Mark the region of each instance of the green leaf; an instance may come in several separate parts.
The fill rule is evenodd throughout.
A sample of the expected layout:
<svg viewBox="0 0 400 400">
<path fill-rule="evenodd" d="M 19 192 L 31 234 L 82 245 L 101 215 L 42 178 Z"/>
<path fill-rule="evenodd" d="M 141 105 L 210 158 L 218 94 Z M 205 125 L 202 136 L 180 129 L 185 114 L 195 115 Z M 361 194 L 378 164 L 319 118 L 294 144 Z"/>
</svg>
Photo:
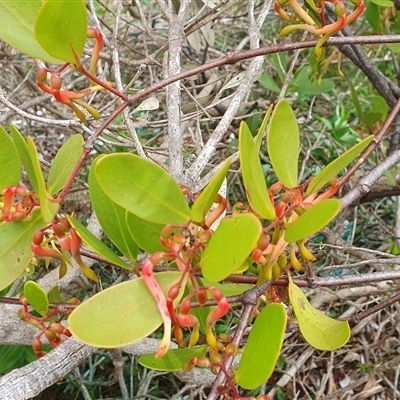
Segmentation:
<svg viewBox="0 0 400 400">
<path fill-rule="evenodd" d="M 269 157 L 275 173 L 280 181 L 289 188 L 297 186 L 298 172 L 298 160 L 300 149 L 300 142 L 298 126 L 295 115 L 290 106 L 288 100 L 280 100 L 277 104 L 272 114 L 267 137 L 267 145 Z"/>
<path fill-rule="evenodd" d="M 254 288 L 254 284 L 248 284 L 226 283 L 222 283 L 222 284 L 209 281 L 207 279 L 198 277 L 197 280 L 201 285 L 202 286 L 211 286 L 215 287 L 221 291 L 225 297 L 236 296 L 241 294 L 246 291 Z"/>
<path fill-rule="evenodd" d="M 18 151 L 12 139 L 7 133 L 4 128 L 0 126 L 0 163 L 1 167 L 0 182 L 0 191 L 6 187 L 11 186 L 18 185 L 20 178 L 21 163 Z"/>
<path fill-rule="evenodd" d="M 50 194 L 46 192 L 46 187 L 36 147 L 31 136 L 28 136 L 27 141 L 27 146 L 31 161 L 35 178 L 37 185 L 37 194 L 39 195 L 40 207 L 42 218 L 45 223 L 48 223 L 53 220 L 54 216 L 57 214 L 59 207 L 59 203 L 55 202 L 52 198 Z"/>
<path fill-rule="evenodd" d="M 272 220 L 276 218 L 274 208 L 269 197 L 265 180 L 259 156 L 259 150 L 258 145 L 254 143 L 254 140 L 246 123 L 242 120 L 239 130 L 239 138 L 240 160 L 241 165 L 243 182 L 246 190 L 246 194 L 250 205 L 253 211 L 258 214 L 261 218 Z"/>
<path fill-rule="evenodd" d="M 51 56 L 42 48 L 36 39 L 34 33 L 34 24 L 36 17 L 43 2 L 42 0 L 28 0 L 26 1 L 0 1 L 0 38 L 14 48 L 20 52 L 47 62 L 55 64 L 62 64 L 62 61 Z"/>
<path fill-rule="evenodd" d="M 147 368 L 155 370 L 172 372 L 173 371 L 182 371 L 182 365 L 187 364 L 192 358 L 197 357 L 203 357 L 207 352 L 207 346 L 197 346 L 190 348 L 184 348 L 172 349 L 168 351 L 166 355 L 161 358 L 156 358 L 154 354 L 146 354 L 139 357 L 138 362 L 143 366 Z"/>
<path fill-rule="evenodd" d="M 386 120 L 389 109 L 388 105 L 384 98 L 380 96 L 373 96 L 371 100 L 371 108 L 373 112 L 381 114 L 380 119 L 382 122 Z"/>
<path fill-rule="evenodd" d="M 53 287 L 48 291 L 47 295 L 49 303 L 60 303 L 64 300 L 63 299 L 61 295 L 60 287 L 58 285 Z"/>
<path fill-rule="evenodd" d="M 288 89 L 288 93 L 297 92 L 301 98 L 302 96 L 307 97 L 317 96 L 330 91 L 334 89 L 335 85 L 333 81 L 324 79 L 320 81 L 311 81 L 310 76 L 312 69 L 309 67 L 302 67 L 296 73 L 293 80 Z"/>
<path fill-rule="evenodd" d="M 132 154 L 122 153 L 102 156 L 94 164 L 94 173 L 101 189 L 110 199 L 132 213 L 147 221 L 159 224 L 178 224 L 186 222 L 190 219 L 190 211 L 185 198 L 180 188 L 170 175 L 162 168 L 154 163 Z"/>
<path fill-rule="evenodd" d="M 355 159 L 370 143 L 374 139 L 374 135 L 371 135 L 361 141 L 341 155 L 329 164 L 323 169 L 313 178 L 308 186 L 306 191 L 306 195 L 317 192 L 324 186 L 333 178 L 335 177 Z"/>
<path fill-rule="evenodd" d="M 109 238 L 127 258 L 133 261 L 136 260 L 138 252 L 138 246 L 131 233 L 129 227 L 135 224 L 135 222 L 132 217 L 133 215 L 107 197 L 101 189 L 94 173 L 94 165 L 93 163 L 89 173 L 89 191 L 91 202 L 96 213 L 98 219 L 105 233 Z"/>
<path fill-rule="evenodd" d="M 255 145 L 259 152 L 260 150 L 261 145 L 265 132 L 266 134 L 266 129 L 269 122 L 270 118 L 273 108 L 273 104 L 271 104 L 268 108 L 268 109 L 262 121 L 255 138 Z"/>
<path fill-rule="evenodd" d="M 394 7 L 393 1 L 389 0 L 369 0 L 373 3 L 381 7 L 390 8 Z"/>
<path fill-rule="evenodd" d="M 250 254 L 255 247 L 260 236 L 262 227 L 258 218 L 252 214 L 241 214 L 233 217 L 223 219 L 211 238 L 202 255 L 200 263 L 203 275 L 206 279 L 212 282 L 217 282 L 224 279 L 239 268 Z"/>
<path fill-rule="evenodd" d="M 26 141 L 23 136 L 15 126 L 11 125 L 10 127 L 13 140 L 16 147 L 18 151 L 20 159 L 24 168 L 26 172 L 30 183 L 32 187 L 35 192 L 39 192 L 37 179 L 35 173 L 35 171 L 28 146 Z"/>
<path fill-rule="evenodd" d="M 312 307 L 307 298 L 300 288 L 293 283 L 289 274 L 289 296 L 292 307 L 299 325 L 300 330 L 305 340 L 312 346 L 317 349 L 327 351 L 333 351 L 345 345 L 349 339 L 351 332 L 348 321 L 339 321 L 331 318 Z"/>
<path fill-rule="evenodd" d="M 368 1 L 366 5 L 367 5 L 366 10 L 364 14 L 365 18 L 369 23 L 373 29 L 373 30 L 377 32 L 382 33 L 380 27 L 381 29 L 380 17 L 380 13 L 377 5 L 370 1 Z"/>
<path fill-rule="evenodd" d="M 141 276 L 131 281 L 125 282 L 109 288 L 95 295 L 75 309 L 68 318 L 69 329 L 78 340 L 89 345 L 102 348 L 110 348 L 121 347 L 138 341 L 148 336 L 162 324 L 162 319 L 155 300 Z M 170 288 L 180 280 L 182 273 L 169 271 L 155 274 L 157 280 L 166 295 Z M 181 296 L 177 296 L 179 302 Z"/>
<path fill-rule="evenodd" d="M 16 280 L 27 267 L 32 258 L 33 254 L 30 248 L 33 236 L 37 230 L 45 225 L 41 217 L 40 210 L 34 210 L 30 219 L 17 222 L 7 223 L 4 222 L 0 224 L 0 241 L 1 245 L 0 250 L 0 291 Z"/>
<path fill-rule="evenodd" d="M 83 150 L 83 137 L 79 134 L 75 134 L 68 139 L 60 148 L 53 160 L 49 171 L 47 183 L 48 192 L 52 195 L 63 189 L 82 154 Z"/>
<path fill-rule="evenodd" d="M 25 282 L 23 291 L 28 302 L 30 306 L 32 306 L 35 311 L 42 315 L 46 315 L 48 313 L 49 305 L 48 297 L 46 292 L 40 285 L 33 281 Z"/>
<path fill-rule="evenodd" d="M 280 88 L 270 74 L 264 72 L 258 80 L 258 81 L 262 86 L 268 90 L 272 91 L 276 93 L 280 93 Z"/>
<path fill-rule="evenodd" d="M 206 215 L 210 209 L 221 186 L 225 178 L 231 164 L 231 160 L 232 159 L 228 158 L 212 179 L 201 193 L 194 203 L 191 209 L 190 214 L 190 219 L 194 222 L 203 225 L 205 224 L 205 219 Z"/>
<path fill-rule="evenodd" d="M 1 357 L 0 362 L 0 375 L 4 375 L 10 372 L 14 369 L 22 367 L 24 364 L 24 353 L 27 346 L 19 345 L 1 345 L 0 348 Z"/>
<path fill-rule="evenodd" d="M 316 233 L 324 227 L 339 213 L 341 206 L 340 200 L 336 199 L 325 199 L 315 205 L 310 209 L 306 211 L 295 220 L 286 225 L 285 241 L 290 243 L 302 240 Z"/>
<path fill-rule="evenodd" d="M 78 221 L 71 216 L 67 216 L 68 220 L 73 227 L 81 238 L 83 242 L 95 252 L 100 255 L 108 261 L 122 268 L 131 271 L 133 267 L 123 261 L 109 248 L 100 240 L 94 235 L 83 225 Z"/>
<path fill-rule="evenodd" d="M 165 224 L 159 224 L 151 222 L 145 220 L 140 218 L 133 214 L 128 212 L 129 217 L 129 221 L 128 227 L 129 231 L 137 244 L 140 248 L 149 253 L 153 253 L 157 251 L 165 251 L 166 249 L 160 242 L 161 231 L 165 226 Z"/>
<path fill-rule="evenodd" d="M 358 96 L 357 92 L 351 80 L 347 78 L 347 82 L 350 88 L 352 100 L 354 105 L 356 109 L 358 118 L 361 120 L 363 119 L 363 114 L 360 102 Z"/>
<path fill-rule="evenodd" d="M 285 309 L 283 305 L 278 303 L 271 303 L 266 305 L 257 318 L 252 328 L 240 362 L 239 367 L 235 375 L 236 382 L 242 387 L 249 390 L 254 390 L 268 380 L 272 374 L 274 370 L 280 354 L 283 342 L 286 325 L 287 317 Z"/>
<path fill-rule="evenodd" d="M 36 19 L 34 27 L 35 37 L 45 51 L 52 56 L 72 64 L 77 64 L 82 54 L 87 36 L 87 12 L 83 0 L 45 0 L 40 9 Z"/>
</svg>

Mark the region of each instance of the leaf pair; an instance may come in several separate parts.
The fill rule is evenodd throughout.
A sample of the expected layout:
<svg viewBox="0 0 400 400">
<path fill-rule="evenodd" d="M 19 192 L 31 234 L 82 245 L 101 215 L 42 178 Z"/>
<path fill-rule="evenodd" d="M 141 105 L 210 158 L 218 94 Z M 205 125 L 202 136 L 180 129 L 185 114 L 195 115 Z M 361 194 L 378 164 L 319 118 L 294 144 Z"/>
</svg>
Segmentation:
<svg viewBox="0 0 400 400">
<path fill-rule="evenodd" d="M 13 2 L 5 1 L 0 2 L 0 38 L 16 49 L 32 57 L 56 64 L 61 64 L 65 62 L 76 64 L 82 54 L 86 40 L 87 30 L 87 13 L 83 0 L 30 0 L 26 2 L 17 1 Z"/>
</svg>

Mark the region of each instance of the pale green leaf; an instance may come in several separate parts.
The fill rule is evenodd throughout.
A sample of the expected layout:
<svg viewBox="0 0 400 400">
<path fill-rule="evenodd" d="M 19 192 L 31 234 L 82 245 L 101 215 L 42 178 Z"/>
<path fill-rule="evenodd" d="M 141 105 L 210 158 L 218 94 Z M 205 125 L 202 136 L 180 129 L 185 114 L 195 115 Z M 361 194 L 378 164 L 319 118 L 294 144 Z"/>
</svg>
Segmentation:
<svg viewBox="0 0 400 400">
<path fill-rule="evenodd" d="M 306 191 L 306 195 L 317 192 L 324 186 L 333 178 L 335 177 L 355 159 L 371 142 L 374 138 L 374 135 L 370 135 L 338 157 L 324 168 L 313 178 L 308 186 Z"/>
<path fill-rule="evenodd" d="M 47 315 L 49 307 L 49 302 L 46 291 L 38 284 L 32 280 L 25 282 L 23 291 L 26 298 L 30 306 L 32 306 L 35 311 L 42 315 Z"/>
<path fill-rule="evenodd" d="M 101 189 L 110 199 L 138 217 L 147 221 L 159 224 L 178 224 L 187 222 L 190 217 L 190 211 L 185 198 L 180 188 L 170 175 L 161 167 L 136 155 L 125 153 L 105 155 L 97 160 L 94 166 L 94 173 Z"/>
<path fill-rule="evenodd" d="M 296 242 L 304 239 L 316 233 L 323 228 L 339 213 L 341 206 L 340 200 L 336 199 L 325 199 L 315 205 L 310 209 L 306 211 L 293 221 L 286 225 L 285 241 L 289 242 Z"/>
<path fill-rule="evenodd" d="M 84 0 L 45 0 L 40 9 L 37 15 L 34 27 L 35 37 L 45 51 L 54 57 L 76 65 L 82 54 L 87 37 L 87 13 Z"/>
<path fill-rule="evenodd" d="M 270 160 L 275 173 L 280 181 L 289 188 L 297 186 L 298 174 L 298 161 L 300 149 L 300 141 L 299 130 L 296 117 L 288 101 L 282 98 L 277 104 L 272 114 L 267 136 L 267 147 Z"/>
<path fill-rule="evenodd" d="M 34 233 L 45 225 L 41 217 L 40 210 L 34 210 L 31 215 L 30 219 L 17 222 L 8 223 L 4 222 L 0 224 L 0 291 L 15 281 L 27 267 L 32 258 L 33 254 L 30 248 Z"/>
<path fill-rule="evenodd" d="M 263 218 L 271 220 L 276 218 L 275 214 L 275 210 L 269 197 L 265 180 L 259 156 L 259 147 L 255 144 L 250 131 L 246 123 L 243 120 L 240 125 L 239 134 L 239 141 L 240 161 L 241 165 L 243 182 L 246 190 L 246 194 L 250 205 L 253 211 Z"/>
<path fill-rule="evenodd" d="M 120 347 L 134 343 L 148 336 L 162 324 L 162 319 L 156 301 L 141 277 L 131 281 L 125 282 L 109 288 L 95 295 L 75 309 L 68 318 L 69 329 L 78 340 L 89 345 L 102 348 L 111 348 Z M 170 288 L 180 280 L 182 273 L 169 271 L 154 274 L 165 295 Z"/>
<path fill-rule="evenodd" d="M 236 382 L 242 387 L 249 390 L 255 389 L 267 381 L 273 373 L 280 354 L 283 342 L 287 319 L 286 311 L 283 305 L 279 303 L 271 303 L 266 305 L 257 318 L 252 328 L 240 362 L 239 367 L 235 375 Z"/>
<path fill-rule="evenodd" d="M 218 282 L 224 279 L 239 268 L 255 248 L 261 233 L 262 226 L 258 218 L 252 214 L 242 214 L 232 217 L 223 219 L 211 238 L 201 257 L 200 265 L 202 269 L 203 276 L 211 282 Z"/>
<path fill-rule="evenodd" d="M 20 178 L 21 163 L 18 151 L 13 141 L 4 129 L 4 128 L 0 126 L 0 163 L 1 167 L 0 180 L 0 191 L 6 187 L 11 186 L 18 185 Z"/>
<path fill-rule="evenodd" d="M 299 325 L 300 330 L 304 338 L 310 345 L 319 350 L 332 351 L 338 349 L 346 344 L 350 337 L 351 332 L 348 321 L 339 321 L 331 318 L 312 307 L 307 298 L 300 288 L 293 283 L 289 274 L 289 296 L 292 307 Z"/>
<path fill-rule="evenodd" d="M 191 209 L 190 213 L 190 217 L 193 222 L 204 225 L 205 221 L 205 218 L 212 205 L 219 190 L 225 178 L 231 164 L 231 160 L 232 159 L 228 158 L 221 167 L 195 201 Z"/>
<path fill-rule="evenodd" d="M 135 224 L 135 222 L 132 218 L 132 214 L 108 198 L 101 189 L 94 173 L 94 165 L 93 163 L 89 173 L 89 192 L 92 205 L 96 213 L 96 215 L 105 233 L 109 238 L 128 259 L 135 261 L 138 253 L 138 246 L 131 233 L 129 227 Z"/>
<path fill-rule="evenodd" d="M 75 134 L 68 139 L 60 148 L 53 160 L 49 171 L 47 183 L 48 192 L 52 195 L 63 189 L 82 154 L 83 150 L 83 137 L 79 134 Z"/>
<path fill-rule="evenodd" d="M 3 1 L 0 1 L 0 38 L 11 46 L 20 52 L 47 62 L 55 64 L 62 64 L 64 61 L 54 58 L 47 53 L 38 42 L 34 34 L 34 25 L 36 17 L 43 2 L 42 0 L 8 1 Z"/>
<path fill-rule="evenodd" d="M 170 372 L 175 371 L 182 371 L 182 365 L 187 364 L 192 358 L 197 357 L 202 357 L 206 355 L 207 351 L 207 346 L 197 346 L 190 348 L 184 348 L 172 349 L 168 351 L 166 355 L 160 358 L 156 358 L 154 354 L 146 354 L 139 357 L 138 362 L 143 366 L 150 369 L 161 371 L 166 371 Z"/>
</svg>

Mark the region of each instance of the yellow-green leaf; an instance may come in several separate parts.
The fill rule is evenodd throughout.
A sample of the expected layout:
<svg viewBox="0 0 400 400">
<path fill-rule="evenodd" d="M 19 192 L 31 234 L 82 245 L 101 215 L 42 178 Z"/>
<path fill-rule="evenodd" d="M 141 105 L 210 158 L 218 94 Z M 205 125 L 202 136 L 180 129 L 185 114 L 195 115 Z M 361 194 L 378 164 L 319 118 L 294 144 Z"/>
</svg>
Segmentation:
<svg viewBox="0 0 400 400">
<path fill-rule="evenodd" d="M 210 209 L 221 186 L 225 178 L 231 164 L 231 160 L 232 159 L 228 158 L 212 179 L 201 193 L 194 203 L 191 209 L 190 213 L 190 217 L 193 222 L 200 224 L 204 224 L 206 215 Z"/>
<path fill-rule="evenodd" d="M 95 295 L 75 309 L 68 318 L 69 329 L 76 338 L 82 342 L 89 345 L 102 348 L 112 348 L 121 347 L 138 341 L 148 336 L 162 324 L 162 318 L 153 295 L 149 290 L 142 277 L 126 282 L 109 288 Z M 167 294 L 170 288 L 180 280 L 181 276 L 180 272 L 167 271 L 158 273 L 155 276 L 164 293 Z"/>
<path fill-rule="evenodd" d="M 286 186 L 291 188 L 298 185 L 298 161 L 300 149 L 300 141 L 299 130 L 296 117 L 288 101 L 282 98 L 277 104 L 272 114 L 267 136 L 267 144 L 268 154 L 275 173 L 280 181 Z"/>
<path fill-rule="evenodd" d="M 15 281 L 28 266 L 32 258 L 33 254 L 30 248 L 33 236 L 36 231 L 45 225 L 41 217 L 40 210 L 34 210 L 30 219 L 17 222 L 7 223 L 4 222 L 0 224 L 0 291 Z"/>
<path fill-rule="evenodd" d="M 374 138 L 374 135 L 371 135 L 361 141 L 334 160 L 325 167 L 313 178 L 308 186 L 306 191 L 306 195 L 317 192 L 324 186 L 333 178 L 335 177 L 355 159 L 371 142 Z"/>
<path fill-rule="evenodd" d="M 242 387 L 249 390 L 254 390 L 268 380 L 273 373 L 281 351 L 286 325 L 287 317 L 285 309 L 283 305 L 278 303 L 271 303 L 266 305 L 257 318 L 252 328 L 240 362 L 239 367 L 235 375 L 236 382 Z"/>
<path fill-rule="evenodd" d="M 246 123 L 243 120 L 240 125 L 239 134 L 239 141 L 240 161 L 241 165 L 243 182 L 246 190 L 246 194 L 250 205 L 253 211 L 261 217 L 265 219 L 272 220 L 276 218 L 274 208 L 268 194 L 267 187 L 259 156 L 259 146 L 255 143 L 250 131 Z"/>
<path fill-rule="evenodd" d="M 49 303 L 46 291 L 38 284 L 32 280 L 25 282 L 23 291 L 28 302 L 30 306 L 32 306 L 35 311 L 42 315 L 47 315 L 49 307 Z"/>
<path fill-rule="evenodd" d="M 102 156 L 95 163 L 93 172 L 102 191 L 113 201 L 130 212 L 147 221 L 159 224 L 178 224 L 187 222 L 190 218 L 190 211 L 185 198 L 180 188 L 171 176 L 162 168 L 154 163 L 132 154 L 123 153 Z"/>
<path fill-rule="evenodd" d="M 292 307 L 299 325 L 300 330 L 304 338 L 310 345 L 319 350 L 332 351 L 338 349 L 346 344 L 350 337 L 351 331 L 348 321 L 339 321 L 331 318 L 312 307 L 307 298 L 300 288 L 293 283 L 289 274 L 289 296 Z"/>
<path fill-rule="evenodd" d="M 262 227 L 261 223 L 257 217 L 252 214 L 242 214 L 232 217 L 223 219 L 211 238 L 207 246 L 202 255 L 200 263 L 203 275 L 206 279 L 212 282 L 217 282 L 224 279 L 238 269 L 255 248 L 261 233 Z"/>
<path fill-rule="evenodd" d="M 166 355 L 160 358 L 156 358 L 154 354 L 146 354 L 139 357 L 138 362 L 143 366 L 147 368 L 155 370 L 172 372 L 173 371 L 181 371 L 183 365 L 188 363 L 192 358 L 197 357 L 204 357 L 207 351 L 207 346 L 196 346 L 191 348 L 184 348 L 172 349 L 168 351 Z"/>
<path fill-rule="evenodd" d="M 83 138 L 81 134 L 75 134 L 68 139 L 61 147 L 58 151 L 52 162 L 49 172 L 47 182 L 48 192 L 53 195 L 62 189 L 67 182 L 83 151 Z"/>
<path fill-rule="evenodd" d="M 285 240 L 288 242 L 296 242 L 304 239 L 316 233 L 323 228 L 339 213 L 341 206 L 340 200 L 336 199 L 325 199 L 315 205 L 310 209 L 306 211 L 295 220 L 287 224 L 286 227 Z"/>
<path fill-rule="evenodd" d="M 34 33 L 34 23 L 39 10 L 43 2 L 42 0 L 8 1 L 0 1 L 0 38 L 5 42 L 16 49 L 20 52 L 47 62 L 55 64 L 62 64 L 63 61 L 50 56 L 40 45 L 36 39 Z"/>
<path fill-rule="evenodd" d="M 35 37 L 45 51 L 52 56 L 75 65 L 80 58 L 87 38 L 87 13 L 84 0 L 45 0 L 41 6 L 35 22 L 34 29 Z"/>
</svg>

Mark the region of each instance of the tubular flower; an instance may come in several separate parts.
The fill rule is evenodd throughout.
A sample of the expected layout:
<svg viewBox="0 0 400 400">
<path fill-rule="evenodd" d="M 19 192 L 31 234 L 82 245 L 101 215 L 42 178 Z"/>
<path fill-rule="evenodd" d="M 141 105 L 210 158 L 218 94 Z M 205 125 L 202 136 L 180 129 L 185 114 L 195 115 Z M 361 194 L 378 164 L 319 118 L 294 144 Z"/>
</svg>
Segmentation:
<svg viewBox="0 0 400 400">
<path fill-rule="evenodd" d="M 306 5 L 316 14 L 320 16 L 320 27 L 296 0 L 277 0 L 275 3 L 275 11 L 279 14 L 281 18 L 287 21 L 296 21 L 301 23 L 288 26 L 282 29 L 280 35 L 285 36 L 295 30 L 303 30 L 308 31 L 316 35 L 322 36 L 319 41 L 315 49 L 315 54 L 318 60 L 322 55 L 322 47 L 331 36 L 353 22 L 362 14 L 365 9 L 365 5 L 363 0 L 351 0 L 351 2 L 356 8 L 351 14 L 347 15 L 346 6 L 342 0 L 318 0 L 318 5 L 316 5 L 314 0 L 308 0 Z M 338 20 L 330 24 L 325 24 L 324 13 L 325 2 L 332 3 Z M 281 7 L 286 5 L 290 7 L 294 15 L 290 15 Z"/>
<path fill-rule="evenodd" d="M 85 114 L 75 105 L 77 104 L 84 108 L 92 115 L 94 119 L 99 119 L 100 117 L 98 110 L 81 100 L 83 97 L 96 91 L 105 89 L 99 85 L 92 86 L 81 91 L 77 92 L 65 90 L 61 90 L 62 83 L 59 73 L 53 72 L 50 78 L 50 85 L 46 84 L 45 82 L 47 78 L 47 69 L 41 69 L 37 72 L 36 79 L 38 87 L 45 92 L 51 94 L 55 99 L 57 101 L 70 107 L 81 121 L 86 124 L 87 122 Z"/>
</svg>

